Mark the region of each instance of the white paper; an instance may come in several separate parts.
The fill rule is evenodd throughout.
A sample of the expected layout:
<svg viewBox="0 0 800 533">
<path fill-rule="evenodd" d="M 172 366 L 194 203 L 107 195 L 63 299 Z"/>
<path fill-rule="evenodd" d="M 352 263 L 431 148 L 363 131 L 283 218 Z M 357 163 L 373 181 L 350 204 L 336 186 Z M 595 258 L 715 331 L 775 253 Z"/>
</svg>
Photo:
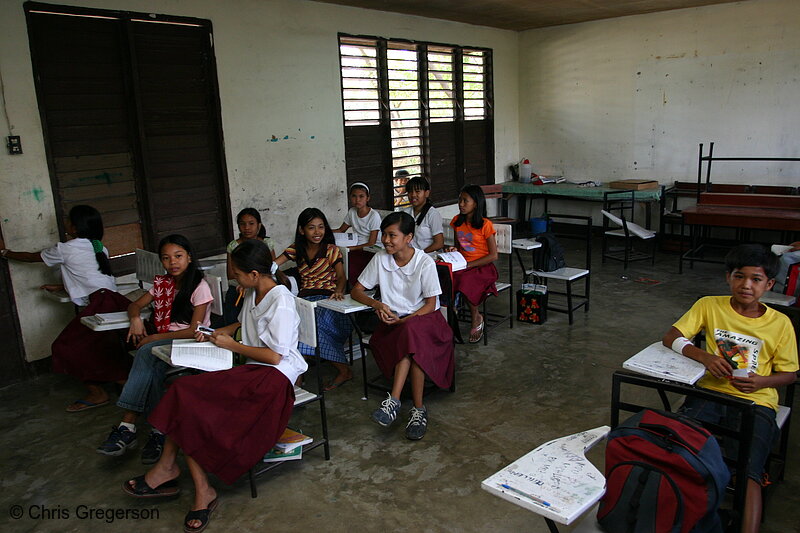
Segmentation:
<svg viewBox="0 0 800 533">
<path fill-rule="evenodd" d="M 103 324 L 121 323 L 128 322 L 129 320 L 127 311 L 120 311 L 122 312 L 100 313 L 96 315 L 98 323 Z"/>
<path fill-rule="evenodd" d="M 343 233 L 334 232 L 335 244 L 338 246 L 347 247 L 354 246 L 358 244 L 356 234 L 351 232 Z"/>
<path fill-rule="evenodd" d="M 440 252 L 438 255 L 439 259 L 444 262 L 452 265 L 453 272 L 465 269 L 467 265 L 467 261 L 461 253 L 457 251 L 453 252 Z"/>
<path fill-rule="evenodd" d="M 704 374 L 706 369 L 703 364 L 677 353 L 666 347 L 660 342 L 655 342 L 623 363 L 623 368 L 649 376 L 692 385 L 698 381 Z"/>
<path fill-rule="evenodd" d="M 213 371 L 224 370 L 232 368 L 233 356 L 233 352 L 219 347 L 210 342 L 197 342 L 192 339 L 179 339 L 172 342 L 171 360 L 173 365 L 199 369 L 206 371 Z"/>
</svg>

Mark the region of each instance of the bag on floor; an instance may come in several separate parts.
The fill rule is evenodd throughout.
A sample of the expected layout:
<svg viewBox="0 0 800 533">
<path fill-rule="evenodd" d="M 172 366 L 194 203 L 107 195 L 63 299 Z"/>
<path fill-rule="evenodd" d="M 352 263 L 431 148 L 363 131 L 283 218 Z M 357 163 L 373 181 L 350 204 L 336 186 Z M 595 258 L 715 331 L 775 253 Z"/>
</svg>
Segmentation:
<svg viewBox="0 0 800 533">
<path fill-rule="evenodd" d="M 536 240 L 543 245 L 534 255 L 533 269 L 541 271 L 550 272 L 566 266 L 566 262 L 564 258 L 564 250 L 553 233 L 549 232 L 545 232 L 536 236 Z"/>
<path fill-rule="evenodd" d="M 523 284 L 523 288 L 517 291 L 516 295 L 517 307 L 517 320 L 523 322 L 540 325 L 545 323 L 547 318 L 547 303 L 548 299 L 547 286 L 530 284 L 530 288 Z"/>
<path fill-rule="evenodd" d="M 607 490 L 600 502 L 597 517 L 602 530 L 611 533 L 722 533 L 722 526 L 718 512 L 730 476 L 716 439 L 696 422 L 688 417 L 668 412 L 646 409 L 632 416 L 609 434 L 606 451 L 605 470 Z"/>
</svg>

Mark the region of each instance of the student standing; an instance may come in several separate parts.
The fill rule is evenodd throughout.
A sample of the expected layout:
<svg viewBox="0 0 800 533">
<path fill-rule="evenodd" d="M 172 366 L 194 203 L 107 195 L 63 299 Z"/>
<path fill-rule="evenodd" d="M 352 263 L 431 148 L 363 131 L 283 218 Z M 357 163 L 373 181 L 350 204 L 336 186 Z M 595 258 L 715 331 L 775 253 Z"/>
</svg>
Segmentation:
<svg viewBox="0 0 800 533">
<path fill-rule="evenodd" d="M 479 311 L 479 306 L 489 294 L 497 295 L 495 284 L 498 278 L 498 273 L 494 263 L 498 256 L 493 224 L 487 217 L 485 198 L 481 188 L 476 185 L 468 185 L 462 188 L 459 197 L 459 214 L 449 222 L 455 233 L 455 248 L 450 249 L 459 251 L 467 261 L 467 268 L 453 273 L 454 292 L 459 292 L 465 296 L 471 313 L 471 327 L 469 343 L 478 343 L 484 335 L 484 318 Z"/>
<path fill-rule="evenodd" d="M 761 487 L 765 480 L 764 465 L 779 434 L 775 420 L 778 403 L 777 388 L 795 382 L 798 368 L 797 343 L 792 325 L 787 316 L 759 302 L 759 298 L 774 285 L 778 264 L 778 258 L 763 246 L 753 244 L 736 246 L 725 258 L 727 272 L 726 279 L 731 291 L 731 296 L 712 296 L 701 298 L 670 329 L 662 339 L 663 344 L 678 353 L 702 363 L 707 369 L 705 376 L 698 382 L 699 386 L 752 401 L 757 404 L 747 472 L 748 476 L 744 508 L 742 511 L 742 533 L 754 533 L 759 530 L 762 508 Z M 682 408 L 683 414 L 707 422 L 726 425 L 731 423 L 732 414 L 722 405 L 689 397 Z M 706 350 L 696 347 L 688 339 L 705 330 Z"/>
<path fill-rule="evenodd" d="M 176 495 L 179 490 L 176 482 L 181 472 L 176 460 L 178 451 L 182 448 L 195 488 L 193 507 L 184 520 L 184 532 L 197 532 L 205 528 L 218 504 L 217 492 L 209 483 L 207 472 L 213 473 L 227 484 L 231 484 L 263 457 L 275 444 L 287 425 L 295 400 L 293 383 L 308 367 L 297 350 L 300 318 L 297 313 L 294 298 L 285 286 L 277 283 L 271 274 L 272 266 L 271 253 L 263 242 L 249 240 L 239 245 L 231 254 L 235 278 L 246 291 L 239 322 L 219 329 L 209 337 L 197 333 L 197 340 L 206 340 L 247 357 L 247 363 L 229 370 L 182 377 L 174 383 L 149 418 L 149 422 L 167 435 L 162 457 L 147 473 L 123 483 L 123 490 L 133 497 L 144 498 Z M 241 324 L 242 343 L 231 337 Z"/>
<path fill-rule="evenodd" d="M 420 176 L 416 176 L 407 181 L 405 186 L 410 205 L 403 210 L 415 219 L 415 225 L 412 246 L 427 253 L 438 251 L 444 247 L 443 220 L 439 211 L 435 208 L 430 200 L 430 185 L 427 179 Z"/>
<path fill-rule="evenodd" d="M 388 426 L 395 420 L 401 404 L 400 395 L 407 379 L 411 380 L 413 405 L 406 428 L 406 438 L 417 441 L 426 434 L 428 414 L 423 402 L 424 381 L 426 374 L 440 388 L 449 388 L 452 383 L 454 368 L 454 344 L 452 331 L 439 310 L 438 296 L 441 292 L 434 260 L 411 245 L 415 226 L 413 218 L 405 212 L 395 212 L 388 215 L 381 224 L 382 241 L 386 250 L 375 255 L 360 276 L 351 293 L 354 299 L 373 308 L 380 321 L 370 340 L 370 345 L 378 365 L 385 377 L 392 380 L 392 391 L 371 416 L 381 426 Z M 370 298 L 364 291 L 379 285 L 381 289 L 381 302 Z"/>
<path fill-rule="evenodd" d="M 343 298 L 347 280 L 345 274 L 341 252 L 335 244 L 333 234 L 325 216 L 318 208 L 307 208 L 298 215 L 294 244 L 288 248 L 275 260 L 279 266 L 288 260 L 296 262 L 300 276 L 300 290 L 298 296 L 310 301 L 316 301 L 327 298 L 338 300 Z M 324 387 L 326 391 L 335 389 L 352 379 L 352 370 L 345 357 L 344 344 L 351 334 L 351 324 L 347 315 L 328 309 L 317 307 L 315 311 L 317 322 L 320 356 L 331 362 L 337 371 L 336 377 Z M 301 343 L 300 352 L 306 356 L 312 356 L 316 353 L 313 348 Z"/>
<path fill-rule="evenodd" d="M 100 454 L 111 456 L 121 456 L 128 449 L 135 448 L 137 444 L 135 423 L 141 413 L 148 413 L 157 405 L 164 393 L 164 377 L 169 365 L 151 353 L 154 347 L 171 343 L 173 339 L 192 338 L 198 324 L 210 326 L 210 304 L 213 299 L 210 289 L 196 263 L 190 242 L 183 235 L 170 235 L 160 240 L 159 255 L 167 274 L 156 276 L 151 289 L 128 307 L 130 326 L 127 338 L 135 343 L 137 350 L 129 377 L 116 404 L 125 410 L 121 423 L 113 428 L 107 438 L 96 450 Z M 150 435 L 142 451 L 142 464 L 151 464 L 157 461 L 163 448 L 164 436 L 155 429 Z M 151 317 L 156 333 L 148 333 L 139 311 L 152 303 L 154 309 Z"/>
<path fill-rule="evenodd" d="M 93 332 L 80 323 L 82 317 L 103 313 L 124 311 L 131 301 L 117 293 L 108 255 L 108 251 L 101 242 L 104 232 L 101 214 L 94 208 L 87 205 L 76 205 L 70 210 L 66 225 L 68 240 L 38 252 L 17 252 L 5 249 L 0 241 L 0 257 L 23 262 L 42 262 L 51 267 L 59 266 L 63 283 L 59 285 L 44 285 L 40 288 L 50 291 L 65 290 L 74 304 L 80 308 L 79 313 L 56 338 L 52 345 L 53 371 L 71 375 L 81 380 L 89 390 L 87 396 L 72 403 L 65 410 L 71 413 L 78 412 L 108 404 L 110 398 L 101 384 L 109 382 L 124 383 L 131 367 L 131 359 L 123 349 L 115 332 Z"/>
</svg>

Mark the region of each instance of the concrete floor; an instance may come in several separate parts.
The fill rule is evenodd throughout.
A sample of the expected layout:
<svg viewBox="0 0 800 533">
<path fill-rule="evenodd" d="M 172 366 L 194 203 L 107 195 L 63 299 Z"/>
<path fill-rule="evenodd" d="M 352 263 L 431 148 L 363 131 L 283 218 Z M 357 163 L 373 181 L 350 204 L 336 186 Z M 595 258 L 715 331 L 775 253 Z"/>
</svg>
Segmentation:
<svg viewBox="0 0 800 533">
<path fill-rule="evenodd" d="M 721 265 L 700 265 L 680 276 L 675 255 L 659 255 L 654 268 L 642 263 L 630 267 L 624 277 L 621 263 L 602 264 L 595 252 L 590 313 L 578 312 L 574 326 L 568 326 L 566 315 L 552 313 L 543 327 L 517 323 L 512 330 L 504 326 L 493 331 L 488 348 L 481 345 L 456 346 L 457 392 L 435 392 L 426 398 L 430 416 L 428 435 L 420 442 L 409 442 L 403 436 L 409 401 L 404 401 L 401 421 L 388 430 L 371 423 L 369 415 L 381 398 L 376 392 L 363 402 L 359 379 L 327 395 L 332 458 L 325 462 L 321 448 L 310 452 L 303 460 L 284 465 L 258 480 L 259 498 L 252 501 L 245 478 L 228 487 L 214 480 L 222 500 L 207 531 L 472 531 L 548 531 L 541 518 L 480 490 L 481 480 L 547 440 L 609 423 L 611 375 L 625 359 L 658 338 L 699 295 L 727 292 Z M 180 497 L 154 502 L 134 500 L 119 489 L 124 480 L 145 471 L 136 452 L 121 458 L 102 457 L 93 451 L 120 417 L 117 407 L 106 407 L 77 414 L 66 414 L 63 407 L 82 394 L 81 387 L 67 376 L 49 375 L 0 390 L 0 400 L 7 407 L 0 415 L 0 458 L 2 462 L 2 492 L 0 496 L 0 531 L 29 532 L 179 531 L 192 502 L 191 481 L 185 476 Z M 800 422 L 793 427 L 787 481 L 775 489 L 763 533 L 800 532 Z M 148 519 L 112 519 L 76 516 L 87 509 L 132 510 L 153 515 Z M 315 405 L 295 412 L 290 426 L 318 434 L 318 409 Z M 602 465 L 603 444 L 588 454 L 595 464 Z M 13 505 L 21 505 L 25 515 L 16 521 L 9 516 Z M 661 281 L 654 286 L 635 281 L 639 277 Z M 580 258 L 580 250 L 568 250 L 568 258 Z M 506 299 L 492 304 L 505 310 Z"/>
</svg>

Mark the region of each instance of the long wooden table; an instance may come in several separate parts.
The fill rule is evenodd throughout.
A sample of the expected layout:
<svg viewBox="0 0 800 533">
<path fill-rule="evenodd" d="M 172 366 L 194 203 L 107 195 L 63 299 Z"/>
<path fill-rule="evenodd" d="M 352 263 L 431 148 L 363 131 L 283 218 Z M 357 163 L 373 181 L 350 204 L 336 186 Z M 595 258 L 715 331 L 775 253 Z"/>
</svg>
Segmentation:
<svg viewBox="0 0 800 533">
<path fill-rule="evenodd" d="M 760 229 L 790 232 L 800 232 L 800 196 L 756 194 L 722 193 L 701 193 L 698 204 L 682 209 L 681 244 L 685 233 L 684 227 L 689 225 L 691 246 L 685 253 L 681 248 L 679 267 L 681 274 L 684 261 L 695 262 L 719 263 L 721 261 L 702 257 L 702 248 L 706 245 L 700 228 L 708 226 L 729 227 L 740 229 Z"/>
</svg>

